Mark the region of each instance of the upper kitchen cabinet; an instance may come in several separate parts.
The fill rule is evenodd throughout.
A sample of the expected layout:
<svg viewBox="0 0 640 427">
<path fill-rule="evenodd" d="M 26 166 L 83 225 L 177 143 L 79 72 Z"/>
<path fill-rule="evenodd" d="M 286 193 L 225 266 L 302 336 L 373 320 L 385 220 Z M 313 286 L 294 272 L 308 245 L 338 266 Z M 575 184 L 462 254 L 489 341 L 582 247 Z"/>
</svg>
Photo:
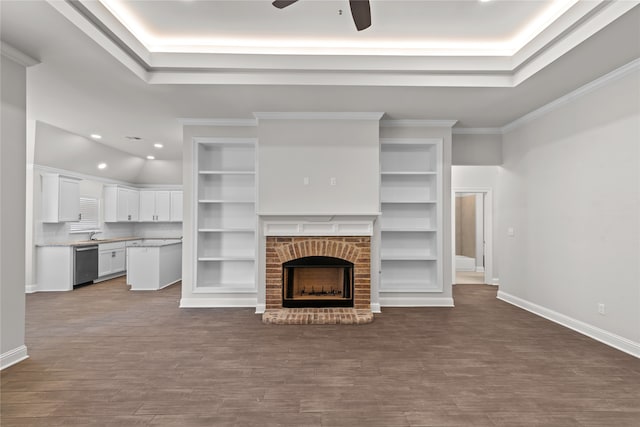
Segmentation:
<svg viewBox="0 0 640 427">
<path fill-rule="evenodd" d="M 80 207 L 80 192 L 79 188 L 80 180 L 76 178 L 65 176 L 55 173 L 42 174 L 42 221 L 46 223 L 73 222 L 81 220 Z"/>
<path fill-rule="evenodd" d="M 139 221 L 140 197 L 139 191 L 137 190 L 116 185 L 108 185 L 104 187 L 104 222 L 130 222 Z"/>
<path fill-rule="evenodd" d="M 183 222 L 183 191 L 171 191 L 171 196 L 170 194 L 171 202 L 170 221 L 175 222 Z"/>
<path fill-rule="evenodd" d="M 140 193 L 140 213 L 139 220 L 143 222 L 158 222 L 156 221 L 166 222 L 170 221 L 171 209 L 171 191 L 162 191 L 142 190 Z"/>
<path fill-rule="evenodd" d="M 182 211 L 183 191 L 156 190 L 140 190 L 140 222 L 182 222 Z"/>
</svg>

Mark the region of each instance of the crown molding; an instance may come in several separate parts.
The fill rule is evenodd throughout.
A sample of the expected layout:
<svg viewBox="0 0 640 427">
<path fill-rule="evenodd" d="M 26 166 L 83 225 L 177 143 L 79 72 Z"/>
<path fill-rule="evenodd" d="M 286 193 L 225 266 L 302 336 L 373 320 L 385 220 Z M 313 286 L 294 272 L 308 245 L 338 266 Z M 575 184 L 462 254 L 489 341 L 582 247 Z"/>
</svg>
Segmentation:
<svg viewBox="0 0 640 427">
<path fill-rule="evenodd" d="M 54 173 L 82 180 L 94 181 L 106 185 L 118 185 L 127 187 L 133 189 L 153 189 L 176 190 L 182 190 L 183 188 L 182 184 L 143 184 L 133 183 L 115 179 L 93 175 L 53 167 L 39 164 L 33 164 L 33 168 L 34 172 L 47 173 Z"/>
<path fill-rule="evenodd" d="M 19 50 L 3 41 L 2 40 L 0 47 L 0 51 L 2 55 L 12 60 L 25 67 L 35 66 L 41 62 L 37 60 Z"/>
<path fill-rule="evenodd" d="M 501 128 L 502 133 L 508 133 L 547 114 L 555 110 L 576 99 L 586 95 L 615 81 L 633 72 L 640 70 L 640 57 L 607 74 L 586 84 L 575 90 L 525 115 L 509 123 Z"/>
<path fill-rule="evenodd" d="M 503 128 L 455 128 L 455 126 L 452 130 L 452 134 L 457 135 L 499 135 L 503 134 Z"/>
<path fill-rule="evenodd" d="M 253 113 L 257 120 L 366 120 L 379 121 L 384 114 L 384 112 L 255 112 Z"/>
<path fill-rule="evenodd" d="M 206 126 L 229 127 L 253 127 L 257 126 L 257 119 L 241 119 L 219 118 L 178 118 L 177 120 L 181 125 L 186 126 Z"/>
<path fill-rule="evenodd" d="M 412 128 L 421 127 L 443 127 L 452 128 L 459 120 L 422 120 L 402 119 L 399 120 L 381 120 L 380 125 L 382 127 L 408 127 Z"/>
</svg>

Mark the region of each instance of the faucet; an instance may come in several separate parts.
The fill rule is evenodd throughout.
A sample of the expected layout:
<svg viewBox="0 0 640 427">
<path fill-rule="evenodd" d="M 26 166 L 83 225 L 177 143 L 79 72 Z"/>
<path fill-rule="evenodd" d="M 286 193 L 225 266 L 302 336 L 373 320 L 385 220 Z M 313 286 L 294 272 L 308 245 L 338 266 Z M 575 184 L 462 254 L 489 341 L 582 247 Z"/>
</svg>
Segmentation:
<svg viewBox="0 0 640 427">
<path fill-rule="evenodd" d="M 101 231 L 94 231 L 90 233 L 89 240 L 97 240 L 96 237 L 96 235 L 101 233 Z"/>
</svg>

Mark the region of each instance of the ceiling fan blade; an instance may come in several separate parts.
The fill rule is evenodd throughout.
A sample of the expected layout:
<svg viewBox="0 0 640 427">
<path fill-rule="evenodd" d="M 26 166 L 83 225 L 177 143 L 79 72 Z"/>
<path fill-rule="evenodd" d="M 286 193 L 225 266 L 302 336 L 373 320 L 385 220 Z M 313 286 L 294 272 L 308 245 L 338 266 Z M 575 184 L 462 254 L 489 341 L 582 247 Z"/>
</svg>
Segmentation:
<svg viewBox="0 0 640 427">
<path fill-rule="evenodd" d="M 282 9 L 289 6 L 294 3 L 298 1 L 299 0 L 276 0 L 274 1 L 273 1 L 272 5 L 279 9 Z"/>
<path fill-rule="evenodd" d="M 361 31 L 371 26 L 371 21 L 370 4 L 369 0 L 349 0 L 353 20 L 358 31 Z"/>
</svg>

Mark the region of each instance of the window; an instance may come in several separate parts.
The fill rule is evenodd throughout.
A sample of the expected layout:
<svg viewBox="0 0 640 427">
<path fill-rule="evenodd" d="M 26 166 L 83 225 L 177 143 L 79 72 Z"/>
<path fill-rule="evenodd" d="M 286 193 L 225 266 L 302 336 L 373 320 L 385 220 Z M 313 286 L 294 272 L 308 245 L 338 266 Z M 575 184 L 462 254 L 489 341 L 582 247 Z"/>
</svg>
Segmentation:
<svg viewBox="0 0 640 427">
<path fill-rule="evenodd" d="M 71 222 L 69 232 L 73 233 L 82 232 L 99 231 L 99 217 L 98 213 L 99 209 L 99 200 L 96 198 L 80 197 L 80 206 L 81 220 L 76 222 Z"/>
</svg>

